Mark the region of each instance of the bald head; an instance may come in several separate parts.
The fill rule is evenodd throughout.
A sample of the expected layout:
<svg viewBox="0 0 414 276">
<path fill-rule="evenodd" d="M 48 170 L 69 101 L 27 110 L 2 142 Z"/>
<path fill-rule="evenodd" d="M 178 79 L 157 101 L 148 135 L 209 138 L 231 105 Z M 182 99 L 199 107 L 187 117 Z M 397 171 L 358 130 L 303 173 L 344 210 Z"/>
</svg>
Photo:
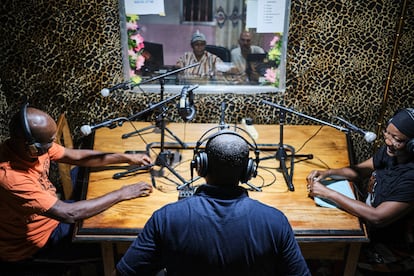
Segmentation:
<svg viewBox="0 0 414 276">
<path fill-rule="evenodd" d="M 249 156 L 249 147 L 245 140 L 234 134 L 229 133 L 225 134 L 222 134 L 212 138 L 207 142 L 205 151 L 208 157 L 208 169 L 206 178 L 208 183 L 215 185 L 231 186 L 238 185 L 240 179 L 246 172 Z"/>
<path fill-rule="evenodd" d="M 23 140 L 27 143 L 31 143 L 35 142 L 41 146 L 45 145 L 45 150 L 54 139 L 55 139 L 57 128 L 55 121 L 46 113 L 38 109 L 30 107 L 27 107 L 26 112 L 26 116 L 24 116 L 24 108 L 20 111 L 15 114 L 12 118 L 9 126 L 10 132 L 10 137 L 18 141 Z"/>
<path fill-rule="evenodd" d="M 240 35 L 239 40 L 239 44 L 241 51 L 244 56 L 250 53 L 251 51 L 251 47 L 252 35 L 251 33 L 247 31 L 243 31 Z"/>
</svg>

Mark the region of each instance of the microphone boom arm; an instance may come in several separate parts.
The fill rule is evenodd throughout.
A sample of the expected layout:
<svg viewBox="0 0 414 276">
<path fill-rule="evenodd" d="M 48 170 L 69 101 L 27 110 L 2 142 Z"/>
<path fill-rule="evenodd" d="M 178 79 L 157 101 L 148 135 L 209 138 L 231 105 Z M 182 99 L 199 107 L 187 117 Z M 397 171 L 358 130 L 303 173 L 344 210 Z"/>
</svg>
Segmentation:
<svg viewBox="0 0 414 276">
<path fill-rule="evenodd" d="M 140 86 L 139 85 L 154 81 L 160 79 L 164 78 L 164 77 L 178 73 L 185 70 L 193 67 L 201 65 L 200 64 L 200 62 L 192 64 L 191 64 L 187 66 L 171 71 L 154 77 L 150 79 L 142 81 L 142 82 L 135 84 L 130 85 L 131 89 L 132 88 L 136 86 Z"/>
<path fill-rule="evenodd" d="M 303 114 L 294 110 L 281 106 L 272 102 L 266 101 L 267 100 L 262 100 L 261 102 L 268 105 L 278 108 L 283 110 L 300 116 L 306 118 L 320 123 L 325 125 L 330 126 L 339 130 L 346 133 L 348 133 L 351 131 L 347 128 L 346 128 L 332 124 L 328 122 L 312 117 L 308 115 Z"/>
<path fill-rule="evenodd" d="M 181 96 L 180 94 L 177 94 L 173 96 L 157 103 L 153 105 L 148 108 L 141 111 L 133 115 L 128 118 L 128 121 L 131 121 L 137 118 L 138 118 L 148 112 L 152 111 L 177 98 Z"/>
</svg>

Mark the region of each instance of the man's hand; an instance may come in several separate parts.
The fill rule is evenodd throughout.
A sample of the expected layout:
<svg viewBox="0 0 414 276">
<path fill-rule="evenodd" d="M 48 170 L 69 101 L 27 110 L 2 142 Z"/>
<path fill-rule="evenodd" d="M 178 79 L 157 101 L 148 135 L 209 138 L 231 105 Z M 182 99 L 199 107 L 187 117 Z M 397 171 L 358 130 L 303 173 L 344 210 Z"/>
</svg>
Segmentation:
<svg viewBox="0 0 414 276">
<path fill-rule="evenodd" d="M 143 182 L 138 182 L 138 183 L 127 185 L 120 188 L 119 191 L 123 200 L 127 200 L 132 199 L 139 197 L 149 196 L 152 191 L 152 187 L 150 184 Z"/>
<path fill-rule="evenodd" d="M 152 163 L 152 161 L 150 157 L 148 155 L 139 153 L 141 154 L 125 154 L 128 160 L 128 163 L 131 165 L 148 165 Z"/>
</svg>

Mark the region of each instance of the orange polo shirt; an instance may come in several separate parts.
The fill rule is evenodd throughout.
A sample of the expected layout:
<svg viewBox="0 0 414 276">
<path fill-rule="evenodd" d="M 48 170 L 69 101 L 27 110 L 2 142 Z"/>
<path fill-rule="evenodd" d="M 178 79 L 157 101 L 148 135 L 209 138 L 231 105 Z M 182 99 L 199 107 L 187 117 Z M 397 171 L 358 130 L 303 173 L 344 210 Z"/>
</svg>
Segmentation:
<svg viewBox="0 0 414 276">
<path fill-rule="evenodd" d="M 9 140 L 0 145 L 0 259 L 7 261 L 16 261 L 25 259 L 31 257 L 37 250 L 45 245 L 54 229 L 58 226 L 59 221 L 40 215 L 51 208 L 58 200 L 55 187 L 48 178 L 50 165 L 50 161 L 58 159 L 62 157 L 64 153 L 64 147 L 54 143 L 47 153 L 39 157 L 33 162 L 28 162 L 19 158 L 13 150 L 13 142 Z"/>
</svg>

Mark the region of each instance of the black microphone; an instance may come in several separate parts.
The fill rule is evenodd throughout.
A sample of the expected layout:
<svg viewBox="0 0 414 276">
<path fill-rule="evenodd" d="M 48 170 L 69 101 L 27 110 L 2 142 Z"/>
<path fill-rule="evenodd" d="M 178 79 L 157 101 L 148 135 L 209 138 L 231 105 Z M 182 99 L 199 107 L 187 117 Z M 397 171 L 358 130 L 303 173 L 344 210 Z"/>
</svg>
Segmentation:
<svg viewBox="0 0 414 276">
<path fill-rule="evenodd" d="M 178 112 L 181 117 L 184 121 L 185 122 L 190 121 L 195 117 L 196 111 L 194 104 L 194 94 L 192 91 L 197 88 L 198 88 L 198 85 L 191 87 L 187 85 L 183 87 L 181 91 L 181 95 L 178 106 Z"/>
<path fill-rule="evenodd" d="M 128 120 L 128 118 L 122 117 L 114 119 L 113 119 L 94 125 L 85 125 L 81 126 L 80 130 L 83 135 L 86 136 L 91 134 L 92 132 L 93 131 L 99 128 L 106 127 L 113 128 L 117 126 L 122 126 L 123 122 L 124 121 Z M 117 122 L 118 122 L 118 124 L 114 124 Z"/>
<path fill-rule="evenodd" d="M 351 123 L 339 117 L 334 116 L 336 118 L 347 126 L 350 130 L 360 134 L 364 135 L 364 138 L 367 142 L 372 143 L 377 137 L 375 133 L 363 130 L 364 129 L 359 128 Z"/>
<path fill-rule="evenodd" d="M 132 82 L 130 81 L 122 83 L 121 83 L 114 86 L 110 88 L 104 88 L 101 90 L 101 94 L 103 97 L 107 97 L 112 91 L 120 89 L 124 89 L 125 90 L 129 88 L 129 84 Z"/>
<path fill-rule="evenodd" d="M 226 128 L 230 128 L 225 124 L 225 113 L 227 106 L 226 102 L 223 101 L 221 104 L 221 113 L 219 127 L 220 125 L 220 130 L 222 130 Z"/>
</svg>

